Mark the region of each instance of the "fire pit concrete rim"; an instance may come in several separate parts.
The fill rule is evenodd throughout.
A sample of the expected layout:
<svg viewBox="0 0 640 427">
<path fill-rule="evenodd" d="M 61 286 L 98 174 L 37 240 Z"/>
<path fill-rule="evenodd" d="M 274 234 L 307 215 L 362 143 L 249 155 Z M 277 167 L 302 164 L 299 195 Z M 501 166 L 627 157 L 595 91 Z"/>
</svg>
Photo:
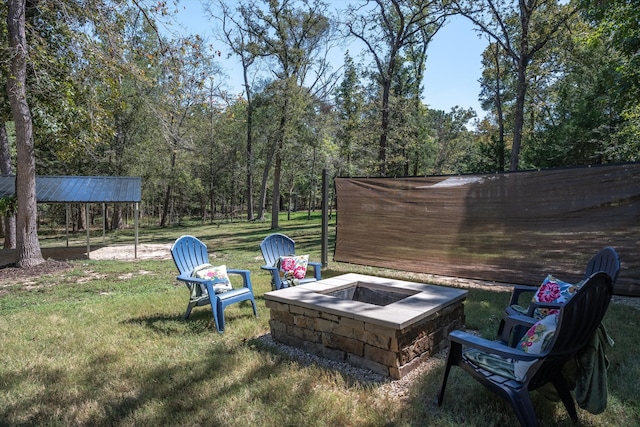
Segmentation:
<svg viewBox="0 0 640 427">
<path fill-rule="evenodd" d="M 415 322 L 430 316 L 445 306 L 466 298 L 468 291 L 455 288 L 409 282 L 386 278 L 349 273 L 320 281 L 270 292 L 265 294 L 265 300 L 289 304 L 314 310 L 320 309 L 327 313 L 363 321 L 377 325 L 397 329 L 402 329 Z M 395 292 L 403 292 L 409 295 L 405 298 L 384 307 L 362 302 L 337 298 L 326 294 L 333 290 L 344 288 L 358 282 L 369 284 L 376 287 L 383 286 L 389 287 Z"/>
</svg>

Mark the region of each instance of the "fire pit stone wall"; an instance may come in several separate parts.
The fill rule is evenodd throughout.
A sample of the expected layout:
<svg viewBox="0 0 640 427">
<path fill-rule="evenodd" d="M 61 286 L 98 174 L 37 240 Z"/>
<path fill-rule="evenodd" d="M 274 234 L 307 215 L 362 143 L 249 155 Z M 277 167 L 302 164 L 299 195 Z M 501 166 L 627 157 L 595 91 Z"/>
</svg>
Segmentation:
<svg viewBox="0 0 640 427">
<path fill-rule="evenodd" d="M 364 368 L 395 379 L 401 378 L 429 357 L 445 348 L 448 332 L 464 326 L 464 311 L 463 304 L 467 291 L 451 288 L 352 274 L 348 274 L 301 286 L 265 293 L 266 306 L 270 309 L 270 328 L 273 339 L 328 359 L 346 362 L 354 366 Z M 396 302 L 381 306 L 365 302 L 337 298 L 331 295 L 336 289 L 357 285 L 381 289 L 388 287 L 394 291 L 404 292 L 407 296 Z"/>
</svg>

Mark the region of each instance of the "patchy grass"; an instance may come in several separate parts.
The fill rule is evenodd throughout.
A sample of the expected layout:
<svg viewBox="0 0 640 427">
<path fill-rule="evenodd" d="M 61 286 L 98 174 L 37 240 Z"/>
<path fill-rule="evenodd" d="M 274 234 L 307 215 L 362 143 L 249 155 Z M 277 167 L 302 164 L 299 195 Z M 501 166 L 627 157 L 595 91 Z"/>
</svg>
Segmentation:
<svg viewBox="0 0 640 427">
<path fill-rule="evenodd" d="M 362 383 L 339 372 L 313 365 L 306 366 L 268 347 L 257 338 L 269 333 L 269 314 L 262 297 L 270 288 L 270 277 L 259 268 L 262 263 L 258 244 L 270 231 L 266 223 L 239 222 L 142 230 L 140 234 L 143 243 L 167 243 L 184 234 L 193 234 L 207 243 L 215 262 L 250 270 L 259 312 L 256 320 L 248 303 L 236 304 L 225 309 L 227 324 L 225 334 L 217 334 L 208 307 L 196 308 L 188 322 L 182 319 L 187 300 L 187 289 L 175 281 L 176 270 L 171 260 L 103 261 L 84 260 L 70 261 L 74 268 L 52 275 L 32 278 L 26 283 L 3 284 L 5 291 L 0 298 L 0 425 L 157 426 L 164 425 L 277 426 L 399 426 L 518 425 L 510 407 L 455 367 L 452 371 L 442 408 L 434 404 L 442 373 L 443 359 L 411 383 L 408 397 L 400 399 L 382 384 Z M 638 309 L 615 304 L 610 307 L 605 322 L 617 345 L 609 352 L 609 406 L 604 413 L 596 416 L 579 409 L 582 426 L 640 425 L 639 363 L 636 357 L 638 337 Z M 508 300 L 508 293 L 472 288 L 465 306 L 467 326 L 491 337 L 496 331 L 501 310 Z M 309 253 L 312 259 L 320 260 L 320 221 L 317 215 L 308 221 L 305 214 L 296 214 L 292 220 L 281 219 L 282 231 L 296 239 L 299 253 Z M 537 396 L 535 404 L 542 426 L 573 426 L 562 405 Z M 323 277 L 354 271 L 416 280 L 411 274 L 331 262 Z"/>
</svg>

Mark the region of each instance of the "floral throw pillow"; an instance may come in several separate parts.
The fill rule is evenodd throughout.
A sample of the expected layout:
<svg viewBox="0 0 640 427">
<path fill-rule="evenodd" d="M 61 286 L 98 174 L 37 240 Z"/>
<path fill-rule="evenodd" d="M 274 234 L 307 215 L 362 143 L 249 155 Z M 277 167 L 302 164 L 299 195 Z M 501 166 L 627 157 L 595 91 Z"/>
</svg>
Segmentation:
<svg viewBox="0 0 640 427">
<path fill-rule="evenodd" d="M 552 275 L 548 275 L 544 280 L 538 290 L 535 294 L 532 300 L 534 302 L 561 303 L 565 303 L 569 298 L 575 294 L 579 286 L 561 281 Z"/>
<path fill-rule="evenodd" d="M 192 277 L 196 277 L 202 279 L 217 281 L 213 286 L 215 293 L 222 293 L 233 289 L 227 273 L 226 265 L 214 266 L 210 264 L 202 264 L 195 268 L 192 273 Z M 206 286 L 200 284 L 201 292 L 204 296 L 207 294 Z"/>
<path fill-rule="evenodd" d="M 573 296 L 579 288 L 582 282 L 575 284 L 564 282 L 556 278 L 552 275 L 548 275 L 544 280 L 532 299 L 532 302 L 551 303 L 558 303 L 563 304 Z M 532 316 L 537 319 L 541 319 L 550 314 L 557 314 L 559 310 L 544 308 L 536 308 Z"/>
<path fill-rule="evenodd" d="M 525 334 L 517 345 L 516 348 L 528 353 L 537 354 L 544 352 L 548 347 L 555 333 L 557 325 L 558 314 L 556 313 L 547 316 L 533 325 Z M 514 373 L 517 380 L 524 380 L 528 369 L 535 362 L 527 361 L 515 361 L 514 366 Z"/>
<path fill-rule="evenodd" d="M 297 256 L 291 255 L 293 256 L 281 256 L 278 263 L 280 272 L 284 279 L 296 284 L 296 281 L 305 278 L 308 265 L 308 261 L 309 255 L 301 255 Z"/>
</svg>

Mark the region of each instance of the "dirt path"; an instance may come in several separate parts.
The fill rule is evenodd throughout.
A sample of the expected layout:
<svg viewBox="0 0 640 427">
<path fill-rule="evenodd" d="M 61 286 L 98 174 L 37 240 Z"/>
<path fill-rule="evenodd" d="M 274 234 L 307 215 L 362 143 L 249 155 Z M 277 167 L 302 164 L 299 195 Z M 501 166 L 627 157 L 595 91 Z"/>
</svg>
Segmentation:
<svg viewBox="0 0 640 427">
<path fill-rule="evenodd" d="M 109 246 L 96 245 L 90 247 L 91 251 L 88 258 L 86 246 L 65 247 L 55 248 L 41 248 L 43 257 L 47 260 L 52 259 L 57 261 L 78 260 L 84 259 L 103 260 L 136 260 L 135 248 L 133 244 L 128 244 L 124 245 L 107 245 Z M 169 250 L 172 244 L 139 244 L 137 247 L 137 259 L 172 259 Z M 0 268 L 14 263 L 15 259 L 15 250 L 0 250 Z"/>
<path fill-rule="evenodd" d="M 86 246 L 75 247 L 43 248 L 42 253 L 47 262 L 30 270 L 11 268 L 15 260 L 15 250 L 0 250 L 0 282 L 8 280 L 53 272 L 61 269 L 72 268 L 66 261 L 87 259 Z M 137 248 L 137 258 L 134 255 L 134 244 L 100 246 L 96 245 L 91 247 L 90 260 L 112 260 L 133 261 L 137 259 L 152 259 L 160 260 L 171 259 L 170 251 L 171 243 L 165 244 L 139 244 Z M 419 282 L 439 284 L 450 286 L 469 288 L 478 288 L 508 291 L 510 287 L 482 281 L 449 277 L 445 277 L 414 273 L 408 273 L 407 280 L 415 280 Z M 614 296 L 612 300 L 615 303 L 620 303 L 628 305 L 640 310 L 640 297 L 630 297 Z"/>
<path fill-rule="evenodd" d="M 45 262 L 29 268 L 14 268 L 15 250 L 0 250 L 0 295 L 2 295 L 2 283 L 8 283 L 14 284 L 26 280 L 30 280 L 35 276 L 46 275 L 73 268 L 67 261 L 88 259 L 86 246 L 79 247 L 41 248 Z M 169 251 L 171 244 L 141 244 L 136 247 L 130 244 L 126 245 L 92 246 L 88 257 L 93 260 L 110 260 L 133 261 L 137 259 L 154 259 L 158 260 L 171 259 Z"/>
</svg>

